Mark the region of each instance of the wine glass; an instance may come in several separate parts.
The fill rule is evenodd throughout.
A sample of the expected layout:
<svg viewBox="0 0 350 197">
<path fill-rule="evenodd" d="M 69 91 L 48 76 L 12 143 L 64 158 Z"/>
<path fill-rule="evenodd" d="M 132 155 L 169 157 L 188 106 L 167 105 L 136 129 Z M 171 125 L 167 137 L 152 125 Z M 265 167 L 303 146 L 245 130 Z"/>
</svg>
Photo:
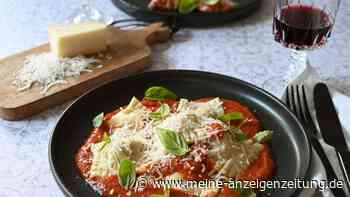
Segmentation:
<svg viewBox="0 0 350 197">
<path fill-rule="evenodd" d="M 90 21 L 96 21 L 108 23 L 112 21 L 113 21 L 113 17 L 104 15 L 104 12 L 103 12 L 93 5 L 93 0 L 83 0 L 81 5 L 77 8 L 76 7 L 72 8 L 72 14 L 70 14 L 66 21 L 68 23 L 78 23 Z"/>
<path fill-rule="evenodd" d="M 338 11 L 341 0 L 276 0 L 276 3 L 274 11 L 273 26 L 273 32 L 275 40 L 285 47 L 291 49 L 290 64 L 289 70 L 302 70 L 307 69 L 310 65 L 307 58 L 308 51 L 317 49 L 325 45 L 331 34 L 335 21 L 336 15 Z M 287 73 L 290 75 L 296 73 Z M 292 77 L 287 75 L 286 77 Z"/>
</svg>

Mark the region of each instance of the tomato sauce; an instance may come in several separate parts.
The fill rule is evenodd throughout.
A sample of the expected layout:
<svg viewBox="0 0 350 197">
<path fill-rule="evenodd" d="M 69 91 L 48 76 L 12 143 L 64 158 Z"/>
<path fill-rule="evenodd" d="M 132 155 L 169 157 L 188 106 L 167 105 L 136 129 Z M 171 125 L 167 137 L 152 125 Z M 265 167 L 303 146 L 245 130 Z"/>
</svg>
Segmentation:
<svg viewBox="0 0 350 197">
<path fill-rule="evenodd" d="M 118 196 L 125 197 L 129 196 L 142 197 L 152 196 L 152 194 L 162 194 L 164 190 L 154 188 L 148 184 L 142 191 L 130 191 L 123 188 L 119 185 L 117 176 L 103 177 L 89 177 L 89 173 L 92 163 L 92 154 L 90 148 L 91 144 L 101 142 L 103 139 L 103 134 L 110 130 L 105 122 L 111 119 L 111 117 L 120 111 L 119 109 L 105 115 L 103 124 L 99 129 L 94 129 L 84 145 L 81 147 L 76 156 L 76 163 L 77 167 L 86 180 L 94 185 L 101 190 L 103 196 L 109 196 L 114 197 Z M 185 162 L 179 156 L 164 165 L 162 165 L 161 172 L 164 176 L 170 175 L 176 172 L 183 174 L 185 180 L 203 180 L 210 179 L 209 173 L 213 168 L 215 163 L 204 153 L 203 153 L 199 161 L 189 160 Z M 253 163 L 245 170 L 239 174 L 238 179 L 241 180 L 267 180 L 271 179 L 275 170 L 275 165 L 270 148 L 266 143 L 257 160 Z M 234 126 L 239 126 L 244 133 L 249 137 L 254 136 L 257 132 L 261 131 L 261 126 L 260 122 L 256 117 L 249 109 L 238 102 L 232 100 L 222 99 L 225 113 L 239 112 L 248 120 L 243 123 L 240 121 L 231 121 L 230 124 Z M 166 103 L 171 107 L 171 111 L 174 113 L 178 105 L 178 101 L 168 99 L 164 101 L 153 101 L 144 99 L 142 102 L 143 105 L 152 111 L 156 111 L 162 103 Z M 219 190 L 221 191 L 215 197 L 239 197 L 239 193 L 225 187 Z M 191 195 L 184 193 L 184 192 L 172 189 L 171 192 L 171 197 L 191 197 Z M 154 170 L 151 165 L 147 171 L 152 175 L 156 177 L 155 168 Z M 213 98 L 205 98 L 195 101 L 198 102 L 205 102 Z M 218 135 L 220 140 L 222 134 L 220 131 L 214 135 Z M 193 146 L 203 146 L 205 150 L 206 144 L 199 144 Z M 218 125 L 212 125 L 212 127 L 218 130 Z"/>
<path fill-rule="evenodd" d="M 264 147 L 260 154 L 260 157 L 244 171 L 238 176 L 238 179 L 243 180 L 253 181 L 258 180 L 267 180 L 271 179 L 275 170 L 275 165 L 270 148 L 267 144 L 264 144 Z"/>
<path fill-rule="evenodd" d="M 142 103 L 144 106 L 152 111 L 156 111 L 159 108 L 161 104 L 168 104 L 170 107 L 172 112 L 175 112 L 176 108 L 177 110 L 178 101 L 170 99 L 166 99 L 162 101 L 155 101 L 144 99 L 142 102 Z"/>
</svg>

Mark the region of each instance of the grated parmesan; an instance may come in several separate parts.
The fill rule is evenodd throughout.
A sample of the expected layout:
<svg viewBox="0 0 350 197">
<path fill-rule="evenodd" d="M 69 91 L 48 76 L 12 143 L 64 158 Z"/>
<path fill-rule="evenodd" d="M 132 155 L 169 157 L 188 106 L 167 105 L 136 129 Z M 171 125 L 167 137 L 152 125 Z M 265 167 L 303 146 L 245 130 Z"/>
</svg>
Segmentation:
<svg viewBox="0 0 350 197">
<path fill-rule="evenodd" d="M 189 153 L 179 159 L 188 171 L 192 171 L 196 169 L 190 163 L 195 162 L 201 164 L 200 172 L 203 173 L 210 170 L 209 176 L 213 178 L 231 177 L 234 178 L 243 170 L 247 168 L 251 163 L 257 159 L 264 146 L 250 139 L 242 141 L 238 141 L 229 134 L 229 126 L 225 123 L 210 116 L 215 115 L 220 115 L 224 113 L 223 103 L 219 98 L 215 98 L 206 102 L 202 103 L 191 102 L 184 99 L 180 99 L 180 104 L 175 112 L 170 112 L 169 116 L 163 120 L 154 122 L 150 117 L 151 110 L 145 107 L 137 98 L 133 97 L 127 107 L 123 108 L 107 122 L 112 129 L 111 142 L 101 150 L 102 142 L 91 145 L 92 157 L 92 166 L 90 170 L 90 176 L 98 176 L 115 175 L 119 160 L 124 159 L 129 159 L 135 161 L 137 173 L 142 174 L 146 173 L 150 174 L 154 173 L 156 177 L 167 178 L 162 169 L 165 168 L 172 168 L 172 162 L 177 156 L 167 153 L 156 132 L 156 128 L 165 128 L 182 134 L 188 144 L 192 144 Z M 203 162 L 206 157 L 215 162 L 214 169 L 207 169 L 207 167 Z M 224 135 L 221 140 L 218 135 L 211 136 L 207 133 L 213 133 L 224 130 Z M 212 124 L 220 124 L 221 128 L 219 130 L 211 127 Z M 195 191 L 186 190 L 187 194 Z"/>
<path fill-rule="evenodd" d="M 83 72 L 92 72 L 92 68 L 94 67 L 98 68 L 103 66 L 99 64 L 99 60 L 94 58 L 88 58 L 81 56 L 70 58 L 59 58 L 51 53 L 41 53 L 26 57 L 23 63 L 23 67 L 15 74 L 15 79 L 13 83 L 18 89 L 18 91 L 24 91 L 30 89 L 34 83 L 37 83 L 42 89 L 41 93 L 44 94 L 53 86 L 59 84 L 64 84 L 68 83 L 65 79 L 66 77 L 79 76 Z"/>
</svg>

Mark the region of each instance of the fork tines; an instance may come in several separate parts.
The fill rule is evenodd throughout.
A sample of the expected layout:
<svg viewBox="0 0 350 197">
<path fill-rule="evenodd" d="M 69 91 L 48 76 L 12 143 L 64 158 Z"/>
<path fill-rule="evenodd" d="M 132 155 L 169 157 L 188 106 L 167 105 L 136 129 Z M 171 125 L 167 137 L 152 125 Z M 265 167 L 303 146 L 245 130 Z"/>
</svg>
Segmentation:
<svg viewBox="0 0 350 197">
<path fill-rule="evenodd" d="M 312 118 L 311 112 L 310 112 L 305 89 L 305 86 L 301 84 L 302 85 L 294 85 L 296 86 L 291 85 L 287 87 L 286 92 L 286 102 L 289 108 L 296 114 L 298 118 L 302 123 L 304 125 L 309 125 L 311 131 L 310 135 L 316 136 L 317 132 L 316 127 Z"/>
</svg>

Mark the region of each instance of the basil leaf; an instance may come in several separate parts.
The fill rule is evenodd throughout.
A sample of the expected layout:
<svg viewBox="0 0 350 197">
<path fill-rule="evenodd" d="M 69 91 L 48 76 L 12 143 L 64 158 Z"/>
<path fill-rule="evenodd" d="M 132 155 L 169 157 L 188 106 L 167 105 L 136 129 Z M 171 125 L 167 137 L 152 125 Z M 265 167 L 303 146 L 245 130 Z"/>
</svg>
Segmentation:
<svg viewBox="0 0 350 197">
<path fill-rule="evenodd" d="M 96 116 L 93 120 L 93 124 L 94 128 L 97 128 L 101 126 L 103 122 L 104 117 L 104 113 L 100 113 L 100 114 Z"/>
<path fill-rule="evenodd" d="M 164 189 L 164 193 L 162 194 L 155 194 L 151 196 L 153 197 L 170 197 L 170 190 L 171 189 L 168 188 Z"/>
<path fill-rule="evenodd" d="M 105 132 L 103 138 L 103 142 L 104 142 L 100 149 L 101 152 L 105 147 L 107 145 L 110 143 L 111 143 L 111 139 L 107 132 Z"/>
<path fill-rule="evenodd" d="M 244 133 L 239 127 L 235 127 L 231 126 L 229 130 L 229 132 L 231 136 L 233 139 L 234 140 L 239 142 L 247 140 L 248 138 L 247 134 Z"/>
<path fill-rule="evenodd" d="M 257 197 L 257 195 L 254 191 L 253 189 L 241 188 L 236 188 L 235 190 L 241 194 L 238 196 L 243 197 Z"/>
<path fill-rule="evenodd" d="M 268 141 L 272 138 L 273 131 L 268 130 L 262 131 L 254 135 L 256 136 L 253 137 L 254 141 L 261 143 Z"/>
<path fill-rule="evenodd" d="M 254 191 L 250 190 L 243 190 L 245 191 L 241 191 L 240 194 L 241 197 L 257 197 L 257 195 Z"/>
<path fill-rule="evenodd" d="M 207 5 L 214 5 L 218 3 L 220 1 L 218 0 L 201 0 L 201 2 Z"/>
<path fill-rule="evenodd" d="M 220 116 L 216 119 L 218 119 L 224 122 L 226 122 L 236 120 L 243 120 L 244 118 L 243 114 L 238 112 L 233 112 L 235 113 L 231 113 Z"/>
<path fill-rule="evenodd" d="M 157 100 L 172 99 L 176 99 L 177 97 L 177 95 L 173 92 L 163 87 L 158 86 L 154 86 L 146 90 L 145 94 L 145 98 L 149 99 L 150 100 Z"/>
<path fill-rule="evenodd" d="M 237 132 L 239 133 L 236 133 L 236 139 L 239 141 L 244 141 L 248 139 L 248 137 L 245 133 L 241 132 Z"/>
<path fill-rule="evenodd" d="M 168 116 L 170 113 L 170 109 L 169 105 L 166 104 L 162 104 L 157 110 L 157 111 L 150 113 L 150 114 L 152 118 L 152 119 L 157 120 L 161 120 Z"/>
<path fill-rule="evenodd" d="M 180 14 L 186 14 L 190 13 L 195 10 L 198 6 L 200 2 L 200 0 L 180 0 L 179 11 Z"/>
<path fill-rule="evenodd" d="M 163 146 L 166 150 L 166 151 L 170 153 L 178 156 L 182 156 L 186 154 L 189 150 L 188 146 L 183 135 L 179 133 L 177 133 L 169 129 L 157 128 L 157 135 L 159 138 Z"/>
<path fill-rule="evenodd" d="M 128 160 L 122 160 L 119 164 L 119 169 L 118 174 L 119 184 L 125 188 L 128 189 L 134 186 L 134 185 L 136 181 L 136 172 L 135 165 L 132 161 Z"/>
</svg>

